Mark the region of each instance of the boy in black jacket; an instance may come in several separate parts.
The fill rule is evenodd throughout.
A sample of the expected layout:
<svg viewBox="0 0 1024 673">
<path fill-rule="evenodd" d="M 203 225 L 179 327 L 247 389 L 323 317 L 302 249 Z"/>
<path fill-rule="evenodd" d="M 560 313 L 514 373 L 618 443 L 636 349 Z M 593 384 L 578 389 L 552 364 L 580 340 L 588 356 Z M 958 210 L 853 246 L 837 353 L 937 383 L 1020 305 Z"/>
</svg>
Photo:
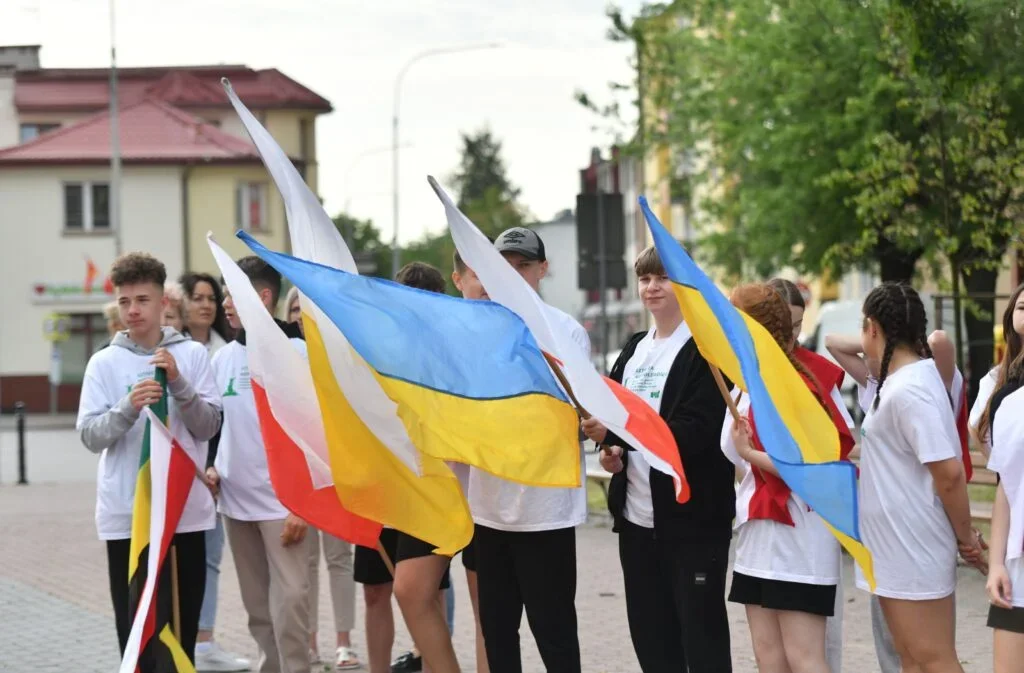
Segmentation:
<svg viewBox="0 0 1024 673">
<path fill-rule="evenodd" d="M 730 638 L 725 596 L 729 546 L 735 509 L 734 468 L 721 451 L 720 437 L 726 406 L 707 362 L 700 353 L 681 314 L 671 284 L 653 247 L 642 252 L 635 263 L 640 298 L 655 320 L 652 330 L 634 335 L 625 346 L 609 374 L 660 412 L 674 435 L 692 493 L 688 502 L 677 504 L 671 477 L 651 469 L 640 455 L 593 419 L 583 422 L 584 433 L 603 446 L 601 464 L 613 474 L 607 501 L 618 533 L 630 631 L 637 657 L 644 673 L 688 671 L 692 673 L 722 673 L 731 671 Z"/>
</svg>

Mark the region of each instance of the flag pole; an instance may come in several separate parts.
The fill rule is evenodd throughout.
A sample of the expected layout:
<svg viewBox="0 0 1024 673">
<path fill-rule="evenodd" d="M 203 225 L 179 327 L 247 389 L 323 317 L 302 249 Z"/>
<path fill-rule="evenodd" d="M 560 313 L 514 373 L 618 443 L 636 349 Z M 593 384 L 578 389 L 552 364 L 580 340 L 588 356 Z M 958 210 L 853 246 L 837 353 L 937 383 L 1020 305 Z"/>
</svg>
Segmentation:
<svg viewBox="0 0 1024 673">
<path fill-rule="evenodd" d="M 719 390 L 727 404 L 733 418 L 734 422 L 740 422 L 740 416 L 736 402 L 730 393 L 722 375 L 718 367 L 709 363 L 710 368 L 714 377 Z"/>
<path fill-rule="evenodd" d="M 586 420 L 591 418 L 591 414 L 579 403 L 557 360 L 547 352 L 542 351 L 545 358 L 551 369 L 569 397 L 573 405 L 582 419 Z"/>
<path fill-rule="evenodd" d="M 384 564 L 391 575 L 393 579 L 395 575 L 395 569 L 391 560 L 379 539 L 378 540 L 376 548 Z"/>
</svg>

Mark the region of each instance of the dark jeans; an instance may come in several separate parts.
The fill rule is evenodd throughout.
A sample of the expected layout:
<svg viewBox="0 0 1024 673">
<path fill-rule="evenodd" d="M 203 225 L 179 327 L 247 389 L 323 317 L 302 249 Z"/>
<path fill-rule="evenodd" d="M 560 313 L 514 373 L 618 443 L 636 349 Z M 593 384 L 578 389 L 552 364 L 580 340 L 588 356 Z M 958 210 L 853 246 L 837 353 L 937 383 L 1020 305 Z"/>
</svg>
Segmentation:
<svg viewBox="0 0 1024 673">
<path fill-rule="evenodd" d="M 726 605 L 726 582 L 729 540 L 718 543 L 697 543 L 655 538 L 652 530 L 623 521 L 619 539 L 620 559 L 623 571 L 628 621 L 634 648 L 643 673 L 731 673 L 730 633 Z"/>
<path fill-rule="evenodd" d="M 172 545 L 177 549 L 179 609 L 181 628 L 180 646 L 193 662 L 200 613 L 205 589 L 206 563 L 205 532 L 175 534 Z M 108 571 L 119 646 L 123 656 L 130 633 L 134 616 L 130 603 L 128 569 L 129 565 L 130 539 L 107 541 Z M 159 633 L 163 625 L 172 623 L 171 556 L 169 551 L 160 575 L 155 599 L 157 631 L 140 658 L 140 669 L 162 673 L 167 658 L 165 648 L 159 642 Z M 146 561 L 144 553 L 142 563 L 144 569 Z"/>
<path fill-rule="evenodd" d="M 474 540 L 478 575 L 480 618 L 491 673 L 522 673 L 519 631 L 524 608 L 546 670 L 551 673 L 580 673 L 581 668 L 575 604 L 576 582 L 575 528 L 533 532 L 506 532 L 477 525 Z"/>
</svg>

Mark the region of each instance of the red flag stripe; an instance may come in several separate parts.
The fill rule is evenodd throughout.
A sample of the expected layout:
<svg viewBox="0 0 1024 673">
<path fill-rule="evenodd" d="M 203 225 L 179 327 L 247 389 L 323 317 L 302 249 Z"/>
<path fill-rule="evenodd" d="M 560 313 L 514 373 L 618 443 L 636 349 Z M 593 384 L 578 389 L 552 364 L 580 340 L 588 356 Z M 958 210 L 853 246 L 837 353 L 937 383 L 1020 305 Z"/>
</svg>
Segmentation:
<svg viewBox="0 0 1024 673">
<path fill-rule="evenodd" d="M 628 412 L 626 430 L 639 440 L 654 454 L 670 465 L 680 481 L 680 488 L 676 499 L 680 503 L 686 503 L 690 497 L 690 489 L 687 481 L 676 441 L 666 423 L 654 409 L 635 394 L 610 378 L 604 377 L 605 381 L 619 401 Z"/>
<path fill-rule="evenodd" d="M 277 496 L 287 509 L 318 529 L 355 544 L 372 548 L 376 546 L 382 528 L 380 524 L 358 516 L 350 512 L 343 507 L 333 486 L 315 489 L 307 465 L 305 455 L 302 450 L 283 429 L 272 413 L 266 392 L 257 380 L 252 379 L 252 388 L 267 456 L 267 461 L 272 485 Z"/>
</svg>

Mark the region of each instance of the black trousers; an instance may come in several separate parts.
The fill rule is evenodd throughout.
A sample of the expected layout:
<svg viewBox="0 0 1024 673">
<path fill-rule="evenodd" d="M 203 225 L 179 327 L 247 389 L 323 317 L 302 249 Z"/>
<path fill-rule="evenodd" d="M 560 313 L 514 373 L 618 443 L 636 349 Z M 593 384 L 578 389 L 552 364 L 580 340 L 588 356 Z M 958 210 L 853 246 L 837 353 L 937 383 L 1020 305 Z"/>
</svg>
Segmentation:
<svg viewBox="0 0 1024 673">
<path fill-rule="evenodd" d="M 174 535 L 173 544 L 177 548 L 179 608 L 181 631 L 180 645 L 193 662 L 200 613 L 205 589 L 206 561 L 205 531 L 191 533 L 182 533 Z M 108 572 L 119 646 L 123 657 L 134 618 L 130 605 L 128 574 L 130 546 L 130 539 L 107 541 Z M 157 608 L 157 633 L 153 635 L 156 641 L 163 624 L 172 624 L 171 556 L 169 551 L 160 575 L 155 599 Z M 149 646 L 143 652 L 140 662 L 140 670 L 157 672 L 163 665 L 149 660 L 153 647 Z"/>
<path fill-rule="evenodd" d="M 628 621 L 634 648 L 643 673 L 731 673 L 730 633 L 726 605 L 726 582 L 729 540 L 718 543 L 689 543 L 655 538 L 652 531 L 624 521 L 619 537 L 620 559 L 623 571 Z"/>
<path fill-rule="evenodd" d="M 548 673 L 580 673 L 581 667 L 575 603 L 576 583 L 576 549 L 574 528 L 534 532 L 506 532 L 477 525 L 474 540 L 478 577 L 480 620 L 491 673 L 522 673 L 519 632 L 524 606 L 530 627 Z"/>
</svg>

